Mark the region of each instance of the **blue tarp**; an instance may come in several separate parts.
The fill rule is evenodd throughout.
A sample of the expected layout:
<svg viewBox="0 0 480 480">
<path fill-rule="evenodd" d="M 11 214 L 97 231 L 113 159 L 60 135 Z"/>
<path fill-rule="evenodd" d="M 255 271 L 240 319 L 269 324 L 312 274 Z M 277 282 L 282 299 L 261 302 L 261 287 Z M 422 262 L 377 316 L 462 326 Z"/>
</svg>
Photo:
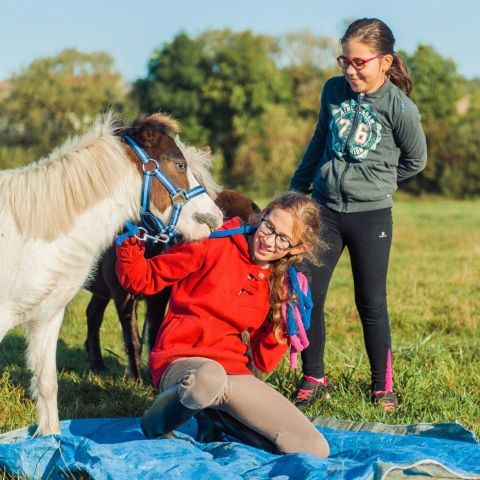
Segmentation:
<svg viewBox="0 0 480 480">
<path fill-rule="evenodd" d="M 410 475 L 419 477 L 480 479 L 480 445 L 473 434 L 458 424 L 421 424 L 406 426 L 393 426 L 321 419 L 314 421 L 331 446 L 331 457 L 324 461 L 305 454 L 274 455 L 233 441 L 202 444 L 194 440 L 196 424 L 194 419 L 179 430 L 178 438 L 147 440 L 143 437 L 137 418 L 110 418 L 69 420 L 61 422 L 62 435 L 31 438 L 32 428 L 26 428 L 0 435 L 0 466 L 11 474 L 29 478 L 42 479 L 73 478 L 72 474 L 83 472 L 95 480 L 150 479 L 160 480 L 179 479 L 211 480 L 256 479 L 369 479 L 402 478 Z"/>
</svg>

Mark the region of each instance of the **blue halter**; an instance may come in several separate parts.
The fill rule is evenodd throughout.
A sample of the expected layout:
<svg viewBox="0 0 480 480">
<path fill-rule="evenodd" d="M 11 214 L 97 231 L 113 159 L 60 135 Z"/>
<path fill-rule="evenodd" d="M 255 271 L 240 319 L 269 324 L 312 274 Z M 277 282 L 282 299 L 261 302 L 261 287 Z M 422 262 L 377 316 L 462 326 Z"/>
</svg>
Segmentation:
<svg viewBox="0 0 480 480">
<path fill-rule="evenodd" d="M 131 147 L 142 162 L 143 178 L 140 205 L 140 216 L 144 231 L 151 238 L 166 244 L 176 236 L 176 227 L 184 204 L 196 196 L 205 193 L 205 189 L 199 185 L 189 190 L 184 190 L 177 187 L 161 170 L 158 161 L 149 157 L 136 141 L 129 136 L 125 134 L 124 139 Z M 166 224 L 152 213 L 150 209 L 150 200 L 152 177 L 156 177 L 169 193 L 172 204 L 172 209 L 168 223 Z M 147 165 L 152 163 L 154 164 L 155 168 L 147 171 Z M 132 228 L 127 227 L 127 230 L 132 231 Z"/>
</svg>

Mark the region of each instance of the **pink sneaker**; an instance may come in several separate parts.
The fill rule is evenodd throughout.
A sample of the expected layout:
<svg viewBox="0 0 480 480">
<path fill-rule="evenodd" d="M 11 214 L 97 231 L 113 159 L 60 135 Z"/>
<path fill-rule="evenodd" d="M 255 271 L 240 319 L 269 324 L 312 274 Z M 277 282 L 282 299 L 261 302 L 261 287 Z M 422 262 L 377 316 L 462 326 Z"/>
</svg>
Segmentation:
<svg viewBox="0 0 480 480">
<path fill-rule="evenodd" d="M 325 376 L 318 381 L 312 377 L 304 376 L 295 394 L 293 402 L 300 410 L 308 407 L 316 400 L 320 399 L 325 400 L 331 398 L 328 389 L 327 377 Z"/>
<path fill-rule="evenodd" d="M 372 399 L 373 403 L 378 405 L 382 408 L 387 412 L 391 412 L 395 411 L 398 407 L 398 400 L 396 394 L 392 391 L 376 391 L 372 393 Z"/>
</svg>

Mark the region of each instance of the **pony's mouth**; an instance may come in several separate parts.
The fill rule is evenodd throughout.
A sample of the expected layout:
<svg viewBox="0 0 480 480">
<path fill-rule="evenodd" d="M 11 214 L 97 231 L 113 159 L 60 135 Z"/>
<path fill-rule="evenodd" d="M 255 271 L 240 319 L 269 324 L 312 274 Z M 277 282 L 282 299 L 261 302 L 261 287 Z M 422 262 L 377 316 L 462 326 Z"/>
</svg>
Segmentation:
<svg viewBox="0 0 480 480">
<path fill-rule="evenodd" d="M 214 215 L 207 213 L 200 213 L 196 212 L 198 213 L 194 213 L 193 218 L 197 223 L 207 225 L 210 229 L 212 231 L 216 228 L 218 227 L 218 218 Z"/>
</svg>

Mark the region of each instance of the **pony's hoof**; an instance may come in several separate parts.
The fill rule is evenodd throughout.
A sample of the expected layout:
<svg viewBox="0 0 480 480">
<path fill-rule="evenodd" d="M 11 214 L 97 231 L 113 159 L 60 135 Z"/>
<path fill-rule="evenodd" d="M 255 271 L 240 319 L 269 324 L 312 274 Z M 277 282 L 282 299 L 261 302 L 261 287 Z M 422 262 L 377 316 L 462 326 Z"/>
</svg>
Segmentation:
<svg viewBox="0 0 480 480">
<path fill-rule="evenodd" d="M 51 435 L 60 435 L 61 433 L 59 426 L 59 425 L 55 427 L 44 427 L 38 426 L 34 434 L 32 435 L 35 437 Z"/>
</svg>

